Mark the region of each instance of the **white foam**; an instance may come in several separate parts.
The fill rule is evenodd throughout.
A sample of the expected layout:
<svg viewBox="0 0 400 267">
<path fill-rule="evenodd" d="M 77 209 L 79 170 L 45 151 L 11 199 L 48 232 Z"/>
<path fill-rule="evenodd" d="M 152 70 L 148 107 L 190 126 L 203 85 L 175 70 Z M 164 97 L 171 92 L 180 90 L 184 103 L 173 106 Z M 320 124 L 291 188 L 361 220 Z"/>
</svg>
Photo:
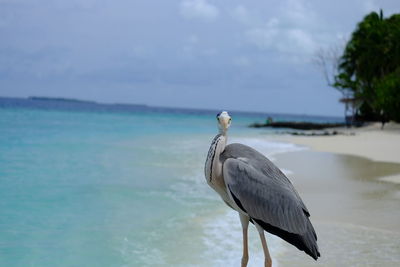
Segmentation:
<svg viewBox="0 0 400 267">
<path fill-rule="evenodd" d="M 126 262 L 135 263 L 139 263 L 143 266 L 166 266 L 165 256 L 163 252 L 159 249 L 154 247 L 146 247 L 134 240 L 129 240 L 129 237 L 123 237 L 122 247 L 119 251 L 123 257 Z"/>
<path fill-rule="evenodd" d="M 279 142 L 274 141 L 274 142 L 270 141 L 260 138 L 232 138 L 231 140 L 230 138 L 230 143 L 240 143 L 251 147 L 257 150 L 261 153 L 268 157 L 270 157 L 274 155 L 282 153 L 299 151 L 308 149 L 307 147 L 296 145 L 291 143 Z"/>
<path fill-rule="evenodd" d="M 207 249 L 203 254 L 203 258 L 208 261 L 209 266 L 239 266 L 241 261 L 242 253 L 242 231 L 238 213 L 232 210 L 227 210 L 227 212 L 217 215 L 213 218 L 210 218 L 204 225 L 204 229 L 203 242 Z M 257 232 L 252 224 L 249 225 L 249 262 L 248 266 L 264 266 L 264 256 L 260 240 Z M 274 236 L 267 234 L 267 241 L 270 252 L 273 258 L 274 266 L 278 266 L 275 257 L 284 253 L 285 249 L 281 240 Z"/>
</svg>

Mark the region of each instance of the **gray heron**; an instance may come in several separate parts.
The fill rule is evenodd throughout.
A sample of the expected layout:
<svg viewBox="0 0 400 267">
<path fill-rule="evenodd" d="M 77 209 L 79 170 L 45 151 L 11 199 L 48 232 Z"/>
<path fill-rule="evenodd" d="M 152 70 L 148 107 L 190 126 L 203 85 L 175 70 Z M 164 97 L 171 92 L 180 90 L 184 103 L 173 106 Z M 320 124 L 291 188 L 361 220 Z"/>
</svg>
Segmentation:
<svg viewBox="0 0 400 267">
<path fill-rule="evenodd" d="M 231 123 L 231 118 L 227 112 L 223 111 L 217 115 L 219 132 L 212 141 L 205 164 L 205 177 L 208 183 L 220 196 L 225 203 L 231 208 L 238 211 L 242 227 L 243 237 L 243 254 L 241 262 L 241 266 L 247 266 L 248 260 L 248 228 L 249 222 L 254 224 L 259 233 L 265 258 L 265 266 L 271 267 L 272 263 L 264 233 L 266 231 L 281 238 L 307 254 L 316 260 L 320 255 L 317 243 L 317 236 L 309 219 L 310 213 L 288 178 L 269 160 L 263 155 L 254 149 L 245 145 L 236 143 L 227 145 L 227 131 Z"/>
</svg>

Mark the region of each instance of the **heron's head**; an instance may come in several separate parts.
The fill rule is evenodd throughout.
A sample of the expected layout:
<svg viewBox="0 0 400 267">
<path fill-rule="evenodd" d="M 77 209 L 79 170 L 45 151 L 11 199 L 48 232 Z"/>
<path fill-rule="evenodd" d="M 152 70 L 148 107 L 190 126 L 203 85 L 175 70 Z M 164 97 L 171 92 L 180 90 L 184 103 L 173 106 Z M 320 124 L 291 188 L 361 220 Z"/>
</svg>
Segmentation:
<svg viewBox="0 0 400 267">
<path fill-rule="evenodd" d="M 217 118 L 218 126 L 219 129 L 221 134 L 225 135 L 231 123 L 231 119 L 232 120 L 230 116 L 227 111 L 223 111 L 219 113 L 218 113 L 216 117 Z"/>
</svg>

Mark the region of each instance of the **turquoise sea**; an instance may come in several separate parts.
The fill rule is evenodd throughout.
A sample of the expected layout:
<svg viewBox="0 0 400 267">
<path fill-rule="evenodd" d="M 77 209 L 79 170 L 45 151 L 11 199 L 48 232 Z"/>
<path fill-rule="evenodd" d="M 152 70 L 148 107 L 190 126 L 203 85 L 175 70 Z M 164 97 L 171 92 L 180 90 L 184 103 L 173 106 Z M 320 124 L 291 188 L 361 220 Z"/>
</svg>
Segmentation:
<svg viewBox="0 0 400 267">
<path fill-rule="evenodd" d="M 123 105 L 103 105 L 91 103 L 73 103 L 63 100 L 18 99 L 0 98 L 0 266 L 236 266 L 241 255 L 241 235 L 240 224 L 236 214 L 229 211 L 205 182 L 203 172 L 204 163 L 210 142 L 217 132 L 215 116 L 216 111 L 186 110 Z M 233 122 L 230 134 L 232 142 L 239 141 L 256 147 L 267 155 L 301 149 L 291 144 L 264 141 L 268 130 L 247 128 L 248 123 L 263 121 L 269 114 L 232 112 Z M 262 252 L 256 237 L 251 246 L 254 267 L 262 263 Z M 334 118 L 294 116 L 274 114 L 275 117 L 300 120 L 339 120 Z M 280 241 L 272 239 L 272 254 L 279 253 Z"/>
</svg>

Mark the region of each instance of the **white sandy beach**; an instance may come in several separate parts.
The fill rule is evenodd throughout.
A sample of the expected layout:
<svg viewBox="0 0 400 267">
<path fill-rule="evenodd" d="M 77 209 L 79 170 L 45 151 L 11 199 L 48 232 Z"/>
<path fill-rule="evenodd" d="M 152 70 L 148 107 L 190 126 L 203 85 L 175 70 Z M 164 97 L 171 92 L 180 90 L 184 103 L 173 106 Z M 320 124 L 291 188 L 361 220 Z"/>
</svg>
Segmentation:
<svg viewBox="0 0 400 267">
<path fill-rule="evenodd" d="M 332 136 L 295 136 L 285 137 L 285 140 L 299 145 L 303 145 L 309 147 L 313 150 L 317 151 L 358 156 L 367 158 L 374 161 L 397 163 L 400 163 L 400 124 L 392 123 L 386 124 L 384 130 L 381 130 L 381 123 L 376 123 L 365 127 L 345 129 L 345 128 L 337 130 L 343 134 Z M 400 183 L 400 174 L 398 175 L 390 176 L 379 178 L 383 181 L 398 183 Z"/>
</svg>

